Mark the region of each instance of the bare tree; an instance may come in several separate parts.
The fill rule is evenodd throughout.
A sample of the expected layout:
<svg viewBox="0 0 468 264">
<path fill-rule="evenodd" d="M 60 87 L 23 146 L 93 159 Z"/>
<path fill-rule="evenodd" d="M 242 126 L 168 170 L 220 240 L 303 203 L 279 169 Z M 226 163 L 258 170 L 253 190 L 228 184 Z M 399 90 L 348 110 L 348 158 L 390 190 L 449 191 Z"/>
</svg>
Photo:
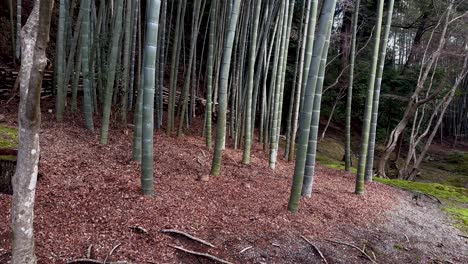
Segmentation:
<svg viewBox="0 0 468 264">
<path fill-rule="evenodd" d="M 46 55 L 46 50 L 49 39 L 50 22 L 53 4 L 53 0 L 36 0 L 33 10 L 21 32 L 22 47 L 19 115 L 19 145 L 16 171 L 12 181 L 13 187 L 12 222 L 13 237 L 12 264 L 33 264 L 37 262 L 34 252 L 34 244 L 33 227 L 35 194 L 40 150 L 39 143 L 39 133 L 41 121 L 40 100 L 41 84 L 45 67 L 47 62 Z"/>
</svg>

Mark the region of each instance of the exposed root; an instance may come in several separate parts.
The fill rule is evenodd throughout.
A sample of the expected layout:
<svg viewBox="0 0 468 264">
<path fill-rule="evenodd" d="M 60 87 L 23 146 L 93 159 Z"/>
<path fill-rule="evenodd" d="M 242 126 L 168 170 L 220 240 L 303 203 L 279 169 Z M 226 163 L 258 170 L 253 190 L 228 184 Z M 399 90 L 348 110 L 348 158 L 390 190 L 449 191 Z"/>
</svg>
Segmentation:
<svg viewBox="0 0 468 264">
<path fill-rule="evenodd" d="M 164 233 L 170 233 L 182 235 L 190 239 L 198 242 L 205 245 L 210 247 L 214 248 L 216 247 L 212 244 L 206 241 L 199 238 L 193 236 L 189 234 L 182 231 L 177 230 L 173 229 L 162 229 L 161 232 Z"/>
<path fill-rule="evenodd" d="M 80 259 L 75 259 L 67 262 L 67 264 L 104 264 L 104 262 L 99 260 L 94 259 L 82 258 Z M 125 261 L 118 261 L 114 262 L 109 262 L 106 264 L 130 264 L 129 262 Z"/>
<path fill-rule="evenodd" d="M 198 252 L 189 250 L 179 246 L 174 246 L 170 245 L 170 247 L 171 247 L 184 252 L 187 253 L 197 256 L 204 257 L 220 263 L 227 264 L 232 264 L 232 263 L 225 260 L 219 258 L 215 256 L 205 253 Z"/>
<path fill-rule="evenodd" d="M 363 250 L 356 246 L 345 242 L 331 240 L 329 239 L 325 239 L 325 240 L 333 243 L 345 245 L 356 249 L 359 251 L 369 259 L 372 263 L 376 264 L 378 263 Z"/>
<path fill-rule="evenodd" d="M 301 238 L 305 240 L 308 244 L 312 246 L 312 247 L 319 255 L 323 261 L 327 264 L 328 264 L 328 263 L 322 252 L 321 252 L 317 246 L 316 246 L 304 236 L 301 235 Z"/>
</svg>

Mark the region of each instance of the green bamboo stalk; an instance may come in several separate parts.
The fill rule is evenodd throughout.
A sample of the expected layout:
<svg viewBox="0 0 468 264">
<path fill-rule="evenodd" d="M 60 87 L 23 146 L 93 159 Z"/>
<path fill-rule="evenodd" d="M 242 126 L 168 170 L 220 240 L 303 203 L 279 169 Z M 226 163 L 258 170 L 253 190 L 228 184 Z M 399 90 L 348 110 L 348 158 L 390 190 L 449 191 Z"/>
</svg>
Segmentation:
<svg viewBox="0 0 468 264">
<path fill-rule="evenodd" d="M 137 39 L 138 24 L 139 0 L 132 0 L 135 7 L 134 9 L 133 7 L 132 18 L 133 18 L 132 25 L 132 41 L 131 58 L 130 83 L 128 97 L 128 109 L 133 109 L 133 102 L 135 94 L 134 92 L 134 88 L 136 80 L 135 75 L 135 70 L 136 64 L 135 66 L 136 61 Z"/>
<path fill-rule="evenodd" d="M 55 73 L 57 77 L 57 90 L 55 107 L 56 109 L 56 118 L 57 122 L 62 122 L 65 109 L 65 103 L 66 99 L 67 91 L 66 87 L 64 83 L 65 65 L 65 21 L 66 13 L 65 0 L 59 0 L 59 18 L 57 34 L 57 46 L 56 50 L 57 62 L 56 72 Z"/>
<path fill-rule="evenodd" d="M 289 161 L 290 154 L 292 141 L 296 140 L 290 136 L 292 136 L 292 125 L 293 113 L 294 105 L 296 100 L 295 99 L 297 95 L 296 89 L 297 83 L 300 59 L 303 50 L 302 39 L 303 38 L 299 38 L 297 47 L 296 52 L 296 57 L 294 67 L 293 83 L 290 94 L 290 101 L 287 119 L 287 123 L 286 140 L 287 141 L 285 150 L 284 154 L 284 158 Z M 305 36 L 304 25 L 304 18 L 306 10 L 306 5 L 306 1 L 303 1 L 302 8 L 299 33 L 299 36 Z M 294 149 L 291 150 L 294 151 Z"/>
<path fill-rule="evenodd" d="M 294 0 L 290 1 L 284 2 L 284 16 L 283 30 L 281 36 L 281 47 L 279 61 L 277 81 L 276 82 L 275 95 L 272 125 L 270 152 L 269 167 L 273 170 L 275 169 L 277 158 L 281 120 L 282 104 L 284 84 L 286 61 L 287 63 L 287 54 L 289 35 L 289 29 L 290 21 L 292 18 L 292 12 L 288 12 L 291 8 L 293 12 Z"/>
<path fill-rule="evenodd" d="M 124 45 L 123 52 L 123 64 L 122 87 L 122 94 L 120 104 L 121 104 L 120 119 L 123 125 L 127 123 L 128 101 L 128 97 L 130 82 L 130 67 L 131 69 L 130 63 L 131 57 L 130 59 L 131 54 L 132 26 L 132 11 L 133 9 L 131 0 L 126 1 L 125 19 L 124 42 L 123 47 Z"/>
<path fill-rule="evenodd" d="M 379 59 L 374 92 L 372 108 L 371 125 L 369 136 L 369 141 L 366 166 L 365 180 L 371 182 L 373 177 L 373 172 L 374 156 L 377 124 L 380 92 L 385 61 L 388 41 L 392 20 L 394 3 L 394 0 L 389 0 L 388 5 L 387 18 L 385 26 L 383 39 L 381 43 Z"/>
<path fill-rule="evenodd" d="M 192 26 L 192 35 L 190 40 L 191 44 L 188 64 L 186 70 L 183 92 L 184 93 L 180 95 L 184 97 L 183 98 L 181 110 L 179 114 L 179 122 L 177 136 L 179 137 L 182 135 L 184 118 L 187 108 L 187 103 L 188 105 L 190 82 L 192 77 L 195 73 L 192 68 L 194 64 L 194 58 L 196 49 L 196 45 L 198 37 L 198 21 L 201 4 L 200 0 L 194 0 L 194 6 L 192 14 L 193 19 Z"/>
<path fill-rule="evenodd" d="M 107 144 L 108 138 L 112 100 L 115 80 L 116 70 L 116 65 L 118 56 L 120 37 L 122 30 L 122 22 L 123 0 L 117 0 L 116 4 L 116 8 L 114 26 L 112 34 L 111 48 L 107 62 L 108 66 L 106 87 L 104 99 L 103 112 L 101 131 L 101 138 L 100 140 L 101 144 Z"/>
<path fill-rule="evenodd" d="M 143 118 L 142 141 L 142 176 L 141 180 L 142 190 L 145 195 L 154 195 L 154 152 L 153 148 L 154 134 L 154 107 L 155 77 L 155 68 L 157 48 L 157 42 L 161 1 L 159 0 L 152 0 L 147 2 L 149 10 L 147 19 L 144 57 L 146 58 L 145 63 L 143 76 L 144 80 L 143 91 Z"/>
<path fill-rule="evenodd" d="M 15 56 L 16 52 L 15 35 L 14 19 L 13 6 L 13 0 L 8 0 L 8 5 L 10 17 L 10 29 L 11 43 L 12 55 L 13 59 L 13 63 L 16 64 L 16 60 Z"/>
<path fill-rule="evenodd" d="M 80 41 L 81 29 L 83 18 L 83 14 L 82 9 L 80 9 L 76 23 L 75 32 L 71 41 L 67 64 L 66 67 L 64 82 L 64 86 L 67 87 L 73 71 L 75 71 L 74 78 L 78 77 L 79 78 L 81 70 L 81 49 L 77 48 L 77 46 Z M 72 96 L 71 109 L 74 114 L 77 110 L 77 90 L 78 82 L 74 87 L 75 81 L 73 78 L 72 87 Z M 79 62 L 80 66 L 75 66 L 75 62 Z M 76 51 L 79 53 L 75 56 Z"/>
<path fill-rule="evenodd" d="M 301 106 L 303 102 L 303 92 L 306 88 L 309 69 L 313 50 L 315 30 L 316 26 L 316 20 L 318 0 L 308 0 L 307 6 L 306 17 L 304 28 L 304 34 L 302 42 L 303 47 L 301 53 L 298 74 L 298 78 L 295 98 L 295 103 L 294 110 L 292 118 L 292 124 L 290 140 L 288 161 L 294 160 L 294 157 L 296 145 L 296 139 L 298 124 L 299 113 Z"/>
<path fill-rule="evenodd" d="M 356 44 L 357 32 L 359 13 L 360 4 L 360 0 L 357 0 L 355 4 L 355 9 L 353 17 L 353 27 L 351 41 L 350 59 L 349 76 L 348 82 L 347 101 L 346 109 L 345 142 L 345 170 L 349 172 L 351 169 L 352 160 L 351 155 L 351 122 L 352 100 L 352 96 L 354 77 L 354 69 L 356 53 Z"/>
<path fill-rule="evenodd" d="M 298 133 L 297 149 L 295 167 L 290 197 L 288 205 L 288 210 L 294 213 L 298 211 L 304 176 L 304 172 L 306 161 L 308 142 L 311 123 L 312 112 L 315 94 L 315 89 L 318 77 L 320 65 L 322 60 L 322 54 L 328 35 L 329 28 L 328 23 L 333 15 L 335 8 L 336 0 L 325 0 L 322 9 L 322 14 L 320 18 L 319 28 L 313 49 L 313 53 L 309 69 L 310 67 L 306 89 L 304 89 L 304 95 L 303 106 L 300 115 L 300 119 Z"/>
<path fill-rule="evenodd" d="M 219 114 L 217 124 L 216 136 L 215 151 L 213 157 L 211 172 L 211 175 L 219 176 L 221 169 L 222 152 L 225 144 L 226 130 L 227 95 L 228 80 L 232 51 L 233 42 L 238 19 L 241 0 L 233 0 L 233 3 L 229 2 L 230 17 L 224 45 L 224 49 L 220 76 L 219 99 Z"/>
<path fill-rule="evenodd" d="M 268 103 L 268 113 L 269 113 L 266 126 L 265 145 L 270 144 L 270 161 L 272 156 L 273 136 L 272 129 L 274 125 L 273 123 L 275 111 L 275 105 L 277 100 L 277 96 L 279 96 L 279 90 L 277 93 L 277 87 L 276 83 L 278 82 L 279 74 L 279 63 L 281 47 L 282 39 L 284 28 L 285 7 L 282 2 L 278 22 L 278 34 L 274 43 L 275 47 L 272 74 L 271 73 L 272 79 L 270 83 Z"/>
<path fill-rule="evenodd" d="M 361 142 L 359 160 L 357 173 L 356 178 L 356 183 L 355 194 L 364 194 L 364 184 L 365 168 L 367 159 L 369 139 L 371 120 L 374 91 L 375 79 L 376 75 L 379 51 L 382 19 L 383 16 L 384 0 L 379 0 L 378 5 L 377 13 L 376 30 L 371 69 L 369 77 L 369 81 L 364 114 L 363 126 L 361 136 Z"/>
<path fill-rule="evenodd" d="M 176 22 L 173 44 L 172 42 L 172 51 L 170 80 L 169 94 L 168 113 L 167 129 L 166 132 L 168 136 L 171 136 L 173 129 L 174 125 L 175 111 L 175 100 L 177 85 L 178 70 L 180 49 L 181 49 L 181 34 L 183 23 L 184 18 L 184 13 L 186 2 L 185 0 L 180 0 L 178 6 Z"/>
<path fill-rule="evenodd" d="M 16 45 L 16 59 L 19 60 L 21 59 L 21 40 L 20 42 L 21 37 L 22 19 L 22 2 L 21 0 L 17 0 L 17 5 L 16 31 L 16 40 L 17 38 Z"/>
<path fill-rule="evenodd" d="M 207 93 L 206 98 L 207 96 L 207 101 L 205 110 L 206 114 L 205 116 L 206 120 L 206 144 L 209 149 L 212 149 L 212 103 L 213 73 L 214 55 L 215 33 L 215 22 L 217 18 L 216 14 L 217 6 L 217 1 L 212 1 L 210 9 L 211 15 L 209 27 L 209 40 L 207 68 L 207 78 L 206 85 Z"/>
<path fill-rule="evenodd" d="M 256 1 L 254 9 L 253 22 L 253 26 L 251 34 L 250 45 L 250 53 L 248 69 L 248 82 L 246 103 L 245 134 L 245 146 L 243 154 L 243 164 L 250 164 L 250 156 L 252 140 L 253 132 L 252 128 L 256 124 L 252 124 L 252 111 L 252 102 L 252 97 L 254 82 L 254 74 L 255 64 L 256 58 L 258 29 L 259 25 L 259 20 L 261 8 L 261 1 Z"/>
<path fill-rule="evenodd" d="M 78 93 L 78 88 L 80 76 L 82 65 L 82 60 L 81 49 L 79 49 L 76 57 L 75 70 L 72 83 L 72 93 L 71 112 L 76 113 L 78 109 L 77 101 Z"/>
<path fill-rule="evenodd" d="M 301 194 L 306 197 L 311 197 L 312 193 L 313 186 L 313 182 L 315 174 L 316 157 L 317 147 L 318 132 L 320 117 L 321 103 L 323 83 L 325 74 L 327 59 L 329 45 L 332 25 L 333 18 L 332 16 L 329 22 L 329 27 L 325 44 L 323 49 L 318 78 L 316 82 L 316 86 L 314 98 L 314 104 L 312 114 L 311 129 L 309 134 L 309 138 L 306 162 L 304 173 L 304 177 Z"/>
<path fill-rule="evenodd" d="M 83 0 L 80 7 L 83 14 L 83 20 L 81 28 L 81 48 L 82 64 L 83 86 L 83 94 L 84 92 L 83 101 L 83 111 L 85 118 L 85 125 L 88 130 L 94 131 L 93 116 L 92 102 L 91 95 L 91 81 L 89 77 L 90 64 L 89 61 L 89 35 L 90 23 L 89 25 L 90 17 L 90 0 Z"/>
<path fill-rule="evenodd" d="M 306 45 L 305 58 L 304 70 L 302 73 L 302 91 L 305 91 L 308 82 L 310 66 L 313 53 L 313 49 L 315 44 L 315 31 L 317 24 L 317 22 L 318 0 L 312 0 L 311 12 L 309 17 L 309 21 Z M 301 99 L 299 111 L 301 111 L 304 103 L 304 94 L 301 94 Z M 297 123 L 298 119 L 296 117 L 295 123 L 297 129 Z"/>
</svg>

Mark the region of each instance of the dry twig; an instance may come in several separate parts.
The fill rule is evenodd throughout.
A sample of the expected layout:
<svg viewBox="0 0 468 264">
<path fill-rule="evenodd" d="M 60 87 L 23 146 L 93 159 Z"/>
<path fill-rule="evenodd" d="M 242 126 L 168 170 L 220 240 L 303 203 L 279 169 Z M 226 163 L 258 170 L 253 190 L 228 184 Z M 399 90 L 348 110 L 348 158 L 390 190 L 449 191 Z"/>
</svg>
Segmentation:
<svg viewBox="0 0 468 264">
<path fill-rule="evenodd" d="M 86 257 L 89 259 L 93 258 L 93 244 L 90 244 L 87 250 Z"/>
<path fill-rule="evenodd" d="M 133 229 L 132 230 L 138 233 L 148 234 L 148 231 L 144 228 L 140 226 L 134 226 L 129 228 Z"/>
<path fill-rule="evenodd" d="M 170 245 L 170 247 L 171 247 L 184 252 L 187 253 L 197 256 L 204 257 L 220 263 L 227 264 L 232 264 L 232 263 L 225 260 L 219 258 L 215 256 L 205 253 L 198 252 L 189 250 L 179 246 L 174 246 Z"/>
<path fill-rule="evenodd" d="M 109 258 L 118 247 L 120 247 L 121 243 L 119 243 L 113 247 L 104 260 L 103 264 L 106 264 L 107 259 Z"/>
<path fill-rule="evenodd" d="M 249 246 L 245 248 L 240 251 L 239 254 L 241 254 L 248 250 L 253 248 L 253 246 Z"/>
<path fill-rule="evenodd" d="M 104 264 L 104 262 L 94 259 L 80 258 L 82 259 L 75 259 L 67 262 L 67 264 Z M 117 261 L 115 262 L 110 262 L 106 264 L 129 264 L 129 262 L 125 261 Z"/>
<path fill-rule="evenodd" d="M 301 239 L 302 237 L 308 244 L 312 246 L 312 247 L 319 255 L 323 261 L 327 264 L 328 264 L 328 263 L 322 252 L 321 252 L 317 246 L 316 246 L 304 236 L 301 235 Z"/>
<path fill-rule="evenodd" d="M 212 244 L 206 241 L 199 238 L 193 236 L 189 234 L 182 231 L 177 230 L 173 229 L 162 229 L 161 232 L 164 233 L 170 233 L 182 235 L 188 238 L 193 240 L 210 247 L 214 248 L 216 247 Z"/>
<path fill-rule="evenodd" d="M 369 259 L 372 263 L 376 264 L 378 263 L 364 251 L 358 247 L 354 245 L 344 242 L 331 240 L 329 239 L 325 239 L 325 240 L 333 243 L 345 245 L 356 249 L 359 251 Z"/>
</svg>

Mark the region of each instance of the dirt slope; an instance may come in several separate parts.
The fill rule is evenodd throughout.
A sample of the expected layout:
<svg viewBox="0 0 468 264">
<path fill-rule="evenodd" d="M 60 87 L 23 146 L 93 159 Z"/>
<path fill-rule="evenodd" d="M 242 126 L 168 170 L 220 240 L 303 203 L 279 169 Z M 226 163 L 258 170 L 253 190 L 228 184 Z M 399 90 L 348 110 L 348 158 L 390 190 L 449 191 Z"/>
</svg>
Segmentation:
<svg viewBox="0 0 468 264">
<path fill-rule="evenodd" d="M 457 263 L 468 263 L 468 242 L 457 236 L 457 231 L 446 224 L 447 218 L 429 202 L 422 207 L 412 203 L 407 193 L 378 183 L 369 184 L 365 196 L 354 196 L 354 176 L 319 166 L 315 183 L 315 192 L 312 199 L 302 201 L 300 212 L 294 216 L 286 211 L 293 169 L 293 165 L 280 160 L 275 173 L 268 169 L 267 156 L 257 145 L 253 151 L 252 165 L 246 166 L 240 163 L 242 152 L 229 149 L 225 151 L 222 176 L 206 182 L 197 181 L 197 176 L 209 173 L 212 154 L 204 147 L 203 139 L 192 134 L 176 140 L 157 132 L 155 140 L 155 198 L 142 198 L 139 189 L 139 165 L 131 160 L 132 132 L 113 131 L 109 146 L 98 145 L 98 136 L 80 128 L 81 124 L 68 121 L 60 125 L 53 122 L 51 114 L 44 112 L 44 123 L 41 138 L 42 151 L 40 172 L 43 176 L 38 183 L 35 226 L 39 263 L 61 263 L 84 256 L 89 245 L 93 245 L 95 258 L 103 260 L 114 245 L 121 245 L 111 256 L 111 260 L 126 260 L 132 263 L 210 263 L 174 250 L 170 245 L 181 245 L 186 248 L 210 253 L 235 263 L 320 263 L 320 257 L 300 236 L 306 236 L 321 249 L 329 263 L 364 263 L 368 261 L 355 249 L 326 242 L 326 238 L 352 243 L 361 247 L 366 240 L 369 254 L 374 251 L 378 263 L 430 263 L 436 258 Z M 10 247 L 9 211 L 11 200 L 9 196 L 0 195 L 0 263 L 8 263 Z M 217 247 L 212 249 L 180 237 L 172 237 L 158 232 L 163 228 L 179 229 L 211 242 Z M 149 234 L 140 234 L 131 230 L 135 225 L 145 228 Z M 0 107 L 13 126 L 15 117 Z M 404 245 L 408 250 L 397 248 L 396 243 Z M 251 246 L 249 250 L 239 253 L 243 249 Z M 405 234 L 411 242 L 406 243 Z"/>
</svg>

